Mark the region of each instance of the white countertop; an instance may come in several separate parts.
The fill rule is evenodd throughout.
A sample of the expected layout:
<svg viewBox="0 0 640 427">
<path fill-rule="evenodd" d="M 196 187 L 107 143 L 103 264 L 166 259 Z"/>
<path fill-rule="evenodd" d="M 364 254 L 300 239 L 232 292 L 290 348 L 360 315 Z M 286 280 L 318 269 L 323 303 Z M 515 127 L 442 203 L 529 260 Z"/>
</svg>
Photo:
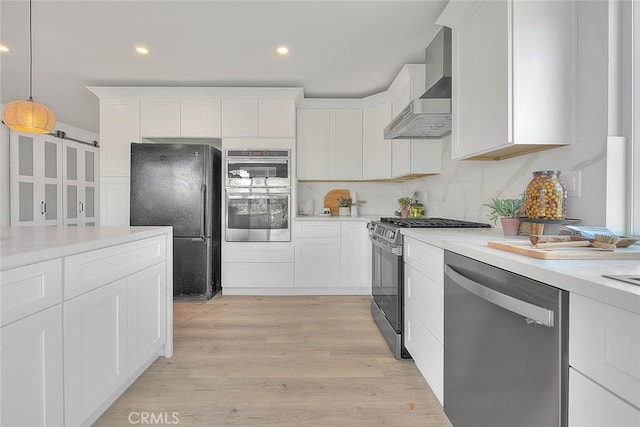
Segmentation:
<svg viewBox="0 0 640 427">
<path fill-rule="evenodd" d="M 168 233 L 172 234 L 172 227 L 1 227 L 0 232 L 0 269 L 7 269 L 87 251 Z"/>
<path fill-rule="evenodd" d="M 348 216 L 330 215 L 332 216 L 310 215 L 308 216 L 297 216 L 292 219 L 295 221 L 314 221 L 327 220 L 331 221 L 335 220 L 348 221 L 364 221 L 379 220 L 381 215 L 366 215 L 354 217 Z"/>
<path fill-rule="evenodd" d="M 562 289 L 589 297 L 635 313 L 640 314 L 640 286 L 602 277 L 602 274 L 627 275 L 640 275 L 640 260 L 545 260 L 533 258 L 488 247 L 487 241 L 510 241 L 519 240 L 528 241 L 528 236 L 504 236 L 500 229 L 403 229 L 402 234 L 433 245 L 533 279 Z"/>
</svg>

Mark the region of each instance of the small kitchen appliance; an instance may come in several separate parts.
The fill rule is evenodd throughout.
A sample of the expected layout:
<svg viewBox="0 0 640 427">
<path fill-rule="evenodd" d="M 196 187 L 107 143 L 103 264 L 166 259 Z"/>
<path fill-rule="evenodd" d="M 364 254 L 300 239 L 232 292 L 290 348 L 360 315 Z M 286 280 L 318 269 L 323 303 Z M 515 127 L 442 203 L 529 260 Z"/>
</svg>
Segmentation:
<svg viewBox="0 0 640 427">
<path fill-rule="evenodd" d="M 373 221 L 368 224 L 369 236 L 372 246 L 372 291 L 371 312 L 373 318 L 396 358 L 411 358 L 404 346 L 403 335 L 404 314 L 403 309 L 403 237 L 400 231 L 403 228 L 490 228 L 489 224 L 442 218 L 408 218 L 384 217 L 377 221 Z"/>
</svg>

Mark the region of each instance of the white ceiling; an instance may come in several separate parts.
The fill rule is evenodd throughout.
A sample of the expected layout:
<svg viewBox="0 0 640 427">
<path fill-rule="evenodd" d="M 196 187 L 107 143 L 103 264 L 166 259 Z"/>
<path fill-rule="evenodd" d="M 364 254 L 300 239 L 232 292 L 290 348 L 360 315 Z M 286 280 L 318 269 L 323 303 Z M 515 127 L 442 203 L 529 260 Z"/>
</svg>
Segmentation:
<svg viewBox="0 0 640 427">
<path fill-rule="evenodd" d="M 433 24 L 447 0 L 397 1 L 115 1 L 75 1 L 33 0 L 33 98 L 53 109 L 59 121 L 94 132 L 98 132 L 98 99 L 87 90 L 86 86 L 257 86 L 304 87 L 305 97 L 364 97 L 386 89 L 404 63 L 424 63 L 424 49 L 439 28 Z M 28 0 L 0 0 L 0 42 L 11 50 L 0 55 L 1 103 L 28 98 Z M 145 44 L 152 51 L 146 58 L 133 53 L 136 44 Z M 282 43 L 290 48 L 290 54 L 285 58 L 275 55 L 275 48 Z"/>
</svg>

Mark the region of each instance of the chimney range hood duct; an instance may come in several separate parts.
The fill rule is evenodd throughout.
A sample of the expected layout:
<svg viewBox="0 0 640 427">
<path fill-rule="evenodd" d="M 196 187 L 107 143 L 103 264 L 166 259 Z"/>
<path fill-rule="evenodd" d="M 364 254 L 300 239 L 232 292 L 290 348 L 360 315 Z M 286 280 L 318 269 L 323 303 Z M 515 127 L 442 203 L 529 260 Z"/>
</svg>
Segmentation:
<svg viewBox="0 0 640 427">
<path fill-rule="evenodd" d="M 391 122 L 384 130 L 384 139 L 434 139 L 451 134 L 451 59 L 452 55 L 451 48 L 451 28 L 443 27 L 427 47 L 425 53 L 425 69 L 426 91 L 421 97 L 410 102 Z"/>
</svg>

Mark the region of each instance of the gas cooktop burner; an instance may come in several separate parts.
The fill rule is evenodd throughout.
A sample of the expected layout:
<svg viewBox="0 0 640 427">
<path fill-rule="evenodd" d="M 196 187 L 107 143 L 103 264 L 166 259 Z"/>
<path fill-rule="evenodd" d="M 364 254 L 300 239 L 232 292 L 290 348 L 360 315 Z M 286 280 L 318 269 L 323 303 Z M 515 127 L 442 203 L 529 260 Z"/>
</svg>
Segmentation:
<svg viewBox="0 0 640 427">
<path fill-rule="evenodd" d="M 386 217 L 380 218 L 380 222 L 385 223 L 399 227 L 408 228 L 490 228 L 489 224 L 473 222 L 442 218 L 408 218 Z"/>
</svg>

